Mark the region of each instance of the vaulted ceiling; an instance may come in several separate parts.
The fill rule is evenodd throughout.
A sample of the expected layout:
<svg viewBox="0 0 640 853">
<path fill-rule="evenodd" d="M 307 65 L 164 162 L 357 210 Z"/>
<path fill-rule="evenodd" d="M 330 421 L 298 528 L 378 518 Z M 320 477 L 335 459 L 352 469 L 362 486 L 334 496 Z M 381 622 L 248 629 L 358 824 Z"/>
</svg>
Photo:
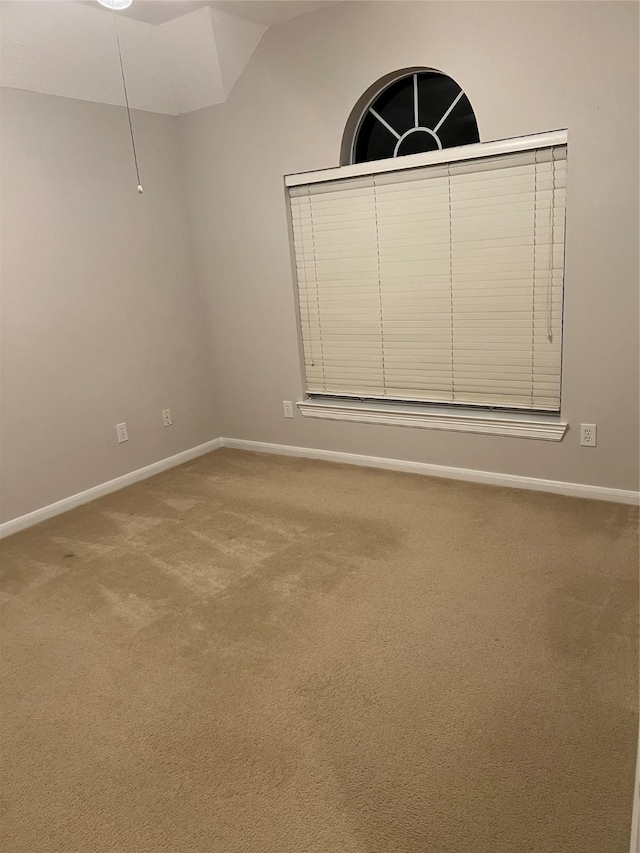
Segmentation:
<svg viewBox="0 0 640 853">
<path fill-rule="evenodd" d="M 267 28 L 299 15 L 309 13 L 332 3 L 312 0 L 222 0 L 216 3 L 197 0 L 135 0 L 127 10 L 115 13 L 127 79 L 130 104 L 134 108 L 176 115 L 225 101 Z M 0 7 L 2 19 L 1 65 L 2 85 L 45 93 L 111 104 L 123 104 L 123 95 L 115 36 L 114 14 L 94 0 L 2 0 Z"/>
</svg>

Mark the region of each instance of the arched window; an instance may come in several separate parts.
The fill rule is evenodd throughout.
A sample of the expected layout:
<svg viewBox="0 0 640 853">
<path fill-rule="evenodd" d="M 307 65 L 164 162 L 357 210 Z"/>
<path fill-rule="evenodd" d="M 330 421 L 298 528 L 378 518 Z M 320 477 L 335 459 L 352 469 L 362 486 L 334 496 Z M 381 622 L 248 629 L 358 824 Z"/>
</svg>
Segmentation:
<svg viewBox="0 0 640 853">
<path fill-rule="evenodd" d="M 478 128 L 474 112 L 467 96 L 453 79 L 438 71 L 423 69 L 409 69 L 384 78 L 365 93 L 356 106 L 348 122 L 343 141 L 342 163 L 359 163 L 425 152 L 479 142 Z"/>
</svg>

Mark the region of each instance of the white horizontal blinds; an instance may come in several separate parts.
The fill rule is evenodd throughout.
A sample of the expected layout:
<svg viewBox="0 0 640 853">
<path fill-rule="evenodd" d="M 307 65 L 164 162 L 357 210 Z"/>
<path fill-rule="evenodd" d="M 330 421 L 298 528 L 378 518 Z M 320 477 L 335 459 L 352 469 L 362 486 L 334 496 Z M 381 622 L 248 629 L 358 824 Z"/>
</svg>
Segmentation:
<svg viewBox="0 0 640 853">
<path fill-rule="evenodd" d="M 373 181 L 371 177 L 290 189 L 296 265 L 308 392 L 366 396 L 384 396 L 382 335 L 378 264 L 378 248 Z"/>
<path fill-rule="evenodd" d="M 527 408 L 557 410 L 560 405 L 562 290 L 564 258 L 564 214 L 566 186 L 566 149 L 548 149 L 490 159 L 480 164 L 455 164 L 450 174 L 453 320 L 454 401 Z"/>
<path fill-rule="evenodd" d="M 536 207 L 536 267 L 534 281 L 534 332 L 532 408 L 560 410 L 562 343 L 566 190 L 567 160 L 565 146 L 549 150 L 546 162 L 539 153 L 537 168 Z"/>
<path fill-rule="evenodd" d="M 450 402 L 454 400 L 453 325 L 451 271 L 451 225 L 448 169 L 441 166 L 401 173 L 388 173 L 374 177 L 379 245 L 386 396 L 397 399 L 441 401 Z"/>
<path fill-rule="evenodd" d="M 297 187 L 290 189 L 308 392 L 552 410 L 559 408 L 566 158 L 566 146 L 521 153 Z"/>
</svg>

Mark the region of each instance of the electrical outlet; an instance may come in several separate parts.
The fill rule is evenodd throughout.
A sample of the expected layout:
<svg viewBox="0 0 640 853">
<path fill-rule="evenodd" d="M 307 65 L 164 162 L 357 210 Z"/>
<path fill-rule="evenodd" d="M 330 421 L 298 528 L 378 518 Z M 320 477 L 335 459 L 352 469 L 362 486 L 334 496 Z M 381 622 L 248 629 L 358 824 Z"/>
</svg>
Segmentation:
<svg viewBox="0 0 640 853">
<path fill-rule="evenodd" d="M 170 409 L 166 409 L 162 411 L 163 423 L 165 427 L 172 425 L 171 411 Z"/>
<path fill-rule="evenodd" d="M 283 410 L 285 418 L 293 418 L 294 416 L 293 410 L 293 406 L 291 401 L 283 401 Z"/>
<path fill-rule="evenodd" d="M 592 447 L 596 446 L 597 440 L 597 428 L 596 424 L 581 424 L 580 431 L 580 444 L 583 446 L 588 446 Z"/>
<path fill-rule="evenodd" d="M 118 443 L 122 443 L 128 441 L 128 434 L 127 430 L 126 423 L 122 423 L 117 425 L 116 424 L 117 438 Z"/>
</svg>

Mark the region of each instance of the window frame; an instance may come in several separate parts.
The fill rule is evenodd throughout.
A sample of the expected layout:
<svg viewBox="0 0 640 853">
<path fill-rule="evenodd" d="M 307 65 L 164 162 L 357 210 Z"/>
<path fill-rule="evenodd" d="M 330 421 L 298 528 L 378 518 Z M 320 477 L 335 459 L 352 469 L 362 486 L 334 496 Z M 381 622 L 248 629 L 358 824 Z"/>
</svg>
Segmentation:
<svg viewBox="0 0 640 853">
<path fill-rule="evenodd" d="M 320 394 L 303 393 L 303 399 L 296 404 L 304 417 L 439 429 L 561 441 L 568 427 L 562 419 L 562 390 L 564 334 L 561 347 L 560 370 L 561 391 L 559 411 L 554 413 L 445 403 L 407 402 L 340 397 L 328 398 Z M 293 226 L 289 201 L 289 188 L 298 186 L 396 171 L 405 171 L 420 167 L 449 163 L 478 160 L 499 155 L 523 152 L 555 146 L 568 145 L 568 130 L 560 129 L 546 132 L 488 142 L 481 142 L 429 152 L 291 174 L 285 176 L 284 181 L 293 277 L 301 375 L 304 381 L 305 374 L 299 300 L 296 286 L 295 257 L 293 245 Z"/>
</svg>

